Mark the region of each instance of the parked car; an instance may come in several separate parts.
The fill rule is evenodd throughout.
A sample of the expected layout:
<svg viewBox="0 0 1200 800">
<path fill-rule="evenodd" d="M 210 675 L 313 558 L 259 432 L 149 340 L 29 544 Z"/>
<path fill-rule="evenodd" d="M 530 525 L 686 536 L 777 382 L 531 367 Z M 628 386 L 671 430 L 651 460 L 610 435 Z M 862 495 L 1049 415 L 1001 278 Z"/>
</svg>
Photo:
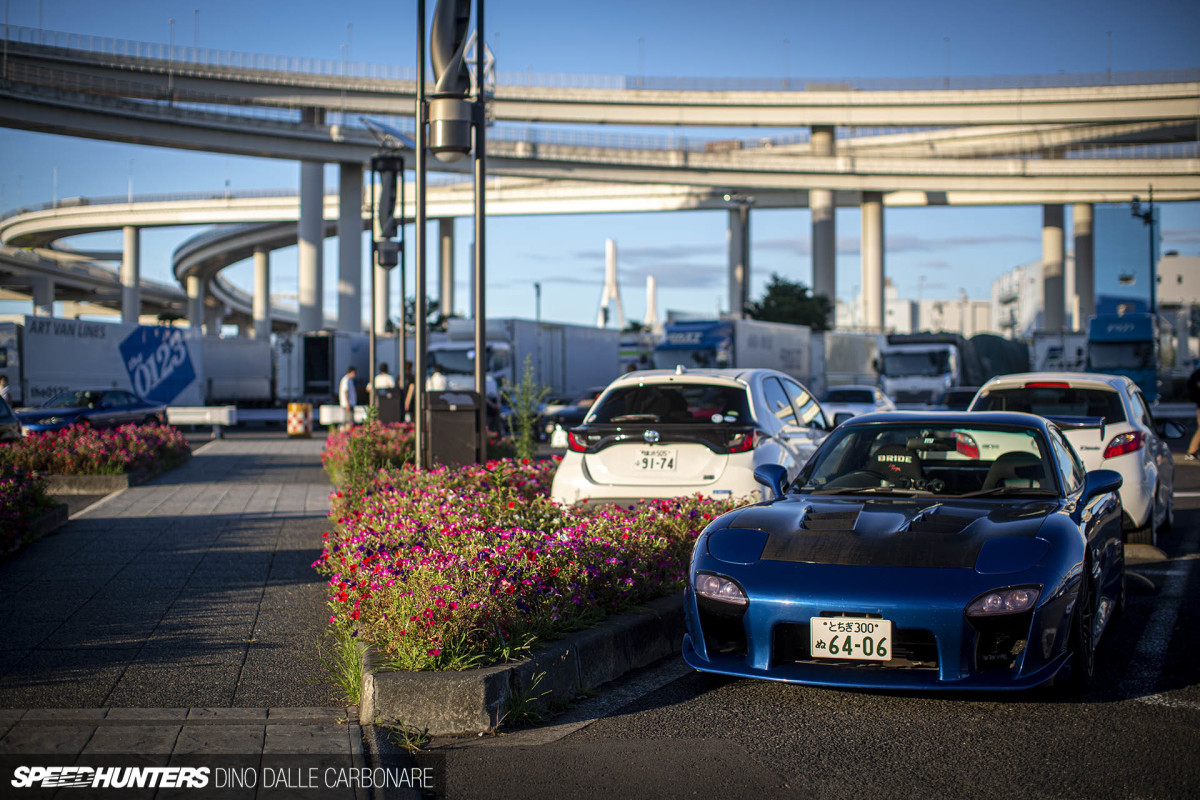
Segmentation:
<svg viewBox="0 0 1200 800">
<path fill-rule="evenodd" d="M 936 397 L 934 401 L 928 408 L 932 410 L 953 411 L 964 411 L 969 408 L 980 387 L 970 386 L 968 387 L 952 387 L 946 390 Z"/>
<path fill-rule="evenodd" d="M 550 438 L 552 447 L 567 447 L 566 432 L 569 428 L 579 426 L 594 402 L 607 386 L 594 386 L 576 396 L 568 403 L 543 414 L 540 422 L 543 438 Z"/>
<path fill-rule="evenodd" d="M 568 431 L 568 450 L 556 472 L 550 495 L 557 503 L 633 503 L 640 499 L 682 496 L 698 493 L 715 498 L 762 497 L 763 489 L 754 481 L 753 470 L 763 464 L 776 464 L 790 476 L 796 475 L 831 428 L 820 406 L 806 387 L 775 369 L 687 369 L 681 366 L 672 371 L 641 371 L 620 377 L 597 399 L 581 425 Z"/>
<path fill-rule="evenodd" d="M 133 423 L 149 424 L 154 423 L 163 424 L 166 418 L 166 408 L 164 404 L 145 401 L 128 391 L 116 389 L 84 389 L 61 392 L 37 407 L 16 412 L 24 432 L 57 430 L 76 424 L 90 425 L 99 428 L 113 427 Z"/>
<path fill-rule="evenodd" d="M 1055 423 L 1027 413 L 899 412 L 859 416 L 834 430 L 794 482 L 777 464 L 759 467 L 755 477 L 770 488 L 774 499 L 724 514 L 706 528 L 696 542 L 685 592 L 686 635 L 682 651 L 689 666 L 706 672 L 820 685 L 888 689 L 1020 689 L 1055 681 L 1079 687 L 1092 677 L 1096 647 L 1125 597 L 1124 551 L 1121 533 L 1120 474 L 1111 470 L 1088 472 Z M 984 437 L 1006 444 L 1004 451 L 984 460 L 968 443 Z"/>
<path fill-rule="evenodd" d="M 1176 423 L 1166 423 L 1161 434 L 1137 384 L 1125 376 L 1086 373 L 1042 372 L 999 376 L 986 382 L 970 407 L 972 411 L 1016 411 L 1032 413 L 1057 421 L 1089 471 L 1103 468 L 1119 471 L 1124 481 L 1120 492 L 1128 542 L 1154 544 L 1159 530 L 1169 529 L 1174 520 L 1173 497 L 1174 463 L 1165 438 L 1181 438 L 1184 430 Z"/>
<path fill-rule="evenodd" d="M 829 388 L 821 402 L 823 408 L 835 426 L 855 416 L 880 411 L 895 411 L 897 406 L 877 387 L 865 385 L 843 385 Z"/>
<path fill-rule="evenodd" d="M 0 442 L 18 440 L 20 439 L 22 434 L 20 423 L 16 415 L 11 406 L 5 398 L 0 397 Z"/>
</svg>

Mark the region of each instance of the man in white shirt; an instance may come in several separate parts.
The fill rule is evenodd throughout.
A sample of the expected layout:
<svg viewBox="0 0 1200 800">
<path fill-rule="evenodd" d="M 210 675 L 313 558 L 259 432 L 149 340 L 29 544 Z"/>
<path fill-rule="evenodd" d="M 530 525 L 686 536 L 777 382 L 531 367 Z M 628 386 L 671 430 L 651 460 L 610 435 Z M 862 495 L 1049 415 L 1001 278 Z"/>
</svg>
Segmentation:
<svg viewBox="0 0 1200 800">
<path fill-rule="evenodd" d="M 394 389 L 396 386 L 395 378 L 389 373 L 389 368 L 387 363 L 381 363 L 379 366 L 379 371 L 373 379 L 371 386 L 371 391 L 388 391 Z"/>
<path fill-rule="evenodd" d="M 344 429 L 348 429 L 354 425 L 354 408 L 357 404 L 357 394 L 355 385 L 356 371 L 355 366 L 350 366 L 340 382 L 339 387 L 339 404 L 342 408 L 344 413 Z"/>
</svg>

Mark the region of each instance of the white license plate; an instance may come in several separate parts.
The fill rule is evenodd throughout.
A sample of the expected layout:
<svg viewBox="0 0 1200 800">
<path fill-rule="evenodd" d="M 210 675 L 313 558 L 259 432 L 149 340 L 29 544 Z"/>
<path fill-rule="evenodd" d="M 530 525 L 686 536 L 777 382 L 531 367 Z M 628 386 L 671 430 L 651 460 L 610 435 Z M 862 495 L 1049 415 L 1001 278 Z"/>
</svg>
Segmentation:
<svg viewBox="0 0 1200 800">
<path fill-rule="evenodd" d="M 853 617 L 812 617 L 810 621 L 810 652 L 812 657 L 819 658 L 887 661 L 892 659 L 892 622 L 888 620 Z"/>
<path fill-rule="evenodd" d="M 677 454 L 676 449 L 668 449 L 654 448 L 652 449 L 640 449 L 635 458 L 633 466 L 635 470 L 651 472 L 667 472 L 676 470 Z"/>
</svg>

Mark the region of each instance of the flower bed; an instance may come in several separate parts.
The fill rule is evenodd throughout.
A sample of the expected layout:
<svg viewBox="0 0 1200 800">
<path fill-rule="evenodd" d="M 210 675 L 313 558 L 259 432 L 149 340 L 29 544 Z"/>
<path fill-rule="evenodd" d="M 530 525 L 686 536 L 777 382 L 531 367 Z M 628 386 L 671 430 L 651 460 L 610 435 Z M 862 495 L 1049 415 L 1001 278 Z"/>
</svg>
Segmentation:
<svg viewBox="0 0 1200 800">
<path fill-rule="evenodd" d="M 8 466 L 0 466 L 0 554 L 7 554 L 19 548 L 29 538 L 32 522 L 51 508 L 51 504 L 45 492 L 45 482 L 37 475 Z"/>
<path fill-rule="evenodd" d="M 535 641 L 590 625 L 609 615 L 682 588 L 694 540 L 710 519 L 734 506 L 697 497 L 643 503 L 631 509 L 608 509 L 586 512 L 552 503 L 547 494 L 556 462 L 507 461 L 452 469 L 382 471 L 367 489 L 334 493 L 332 515 L 337 523 L 314 567 L 328 578 L 332 626 L 376 647 L 389 667 L 404 670 L 460 669 L 505 661 L 524 655 Z"/>
<path fill-rule="evenodd" d="M 0 444 L 0 465 L 55 474 L 90 475 L 118 475 L 142 469 L 169 468 L 185 460 L 190 453 L 188 442 L 176 428 L 158 425 L 127 425 L 115 429 L 101 430 L 81 425 L 75 425 L 58 431 L 34 432 L 14 442 Z"/>
<path fill-rule="evenodd" d="M 353 426 L 350 430 L 330 432 L 321 455 L 323 467 L 334 485 L 344 485 L 353 480 L 357 474 L 373 474 L 382 467 L 398 467 L 413 461 L 415 448 L 412 424 L 404 423 L 382 423 L 371 419 L 366 424 Z"/>
</svg>

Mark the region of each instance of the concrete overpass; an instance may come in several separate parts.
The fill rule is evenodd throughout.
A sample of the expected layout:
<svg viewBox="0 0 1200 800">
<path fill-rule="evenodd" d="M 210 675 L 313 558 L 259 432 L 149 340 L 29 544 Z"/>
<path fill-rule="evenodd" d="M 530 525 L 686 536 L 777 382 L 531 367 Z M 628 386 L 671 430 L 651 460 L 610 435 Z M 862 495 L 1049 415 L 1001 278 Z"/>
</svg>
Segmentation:
<svg viewBox="0 0 1200 800">
<path fill-rule="evenodd" d="M 882 323 L 883 207 L 896 204 L 1043 203 L 1048 287 L 1061 264 L 1063 203 L 1075 204 L 1077 229 L 1090 229 L 1091 202 L 1123 201 L 1153 183 L 1158 201 L 1200 199 L 1200 166 L 1194 146 L 1200 97 L 1200 70 L 1109 76 L 1034 76 L 960 80 L 772 82 L 590 77 L 521 85 L 511 76 L 495 88 L 491 111 L 497 121 L 684 126 L 812 126 L 811 136 L 698 142 L 672 137 L 617 137 L 556 131 L 507 137 L 502 129 L 489 134 L 489 169 L 494 175 L 678 185 L 717 195 L 743 197 L 743 207 L 730 210 L 731 240 L 748 237 L 746 199 L 772 193 L 804 194 L 791 204 L 813 209 L 813 291 L 832 296 L 836 207 L 855 203 L 863 209 L 863 276 L 869 319 Z M 320 161 L 342 164 L 341 231 L 358 230 L 358 216 L 348 200 L 361 183 L 361 164 L 375 149 L 362 129 L 346 122 L 359 113 L 411 115 L 415 81 L 402 70 L 256 55 L 220 53 L 13 28 L 7 82 L 0 86 L 0 121 L 5 125 L 116 140 L 301 160 L 301 327 L 313 327 L 321 319 L 316 251 L 324 216 Z M 934 130 L 886 132 L 864 137 L 837 135 L 863 125 L 934 126 Z M 741 287 L 731 288 L 731 309 L 739 309 L 748 269 L 734 262 L 731 244 L 731 275 L 741 276 Z M 342 254 L 342 281 L 361 256 L 352 246 Z M 1047 288 L 1047 307 L 1052 328 L 1060 295 Z"/>
</svg>

